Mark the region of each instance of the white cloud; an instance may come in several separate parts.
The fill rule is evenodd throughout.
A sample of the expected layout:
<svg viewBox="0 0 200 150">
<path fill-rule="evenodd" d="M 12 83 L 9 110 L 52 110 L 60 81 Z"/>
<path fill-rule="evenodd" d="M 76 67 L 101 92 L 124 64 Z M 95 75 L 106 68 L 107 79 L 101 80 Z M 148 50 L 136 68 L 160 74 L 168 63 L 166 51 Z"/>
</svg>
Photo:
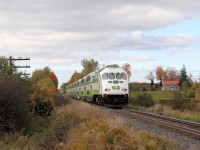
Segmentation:
<svg viewBox="0 0 200 150">
<path fill-rule="evenodd" d="M 128 51 L 132 54 L 135 51 L 148 51 L 146 52 L 161 51 L 170 54 L 185 52 L 192 52 L 192 45 L 199 43 L 199 38 L 192 35 L 180 34 L 173 34 L 166 36 L 161 35 L 157 36 L 147 34 L 146 31 L 163 28 L 189 18 L 199 18 L 200 12 L 199 6 L 200 2 L 199 0 L 190 1 L 186 0 L 179 1 L 165 0 L 156 0 L 152 1 L 146 0 L 141 1 L 131 0 L 124 1 L 120 0 L 103 0 L 99 1 L 95 0 L 76 0 L 72 1 L 68 0 L 63 1 L 59 0 L 16 0 L 18 1 L 10 0 L 14 13 L 13 17 L 11 7 L 7 1 L 8 8 L 10 12 L 7 12 L 4 1 L 0 1 L 0 27 L 6 43 L 8 51 L 3 45 L 0 39 L 0 55 L 9 55 L 25 57 L 29 56 L 33 65 L 62 65 L 72 66 L 80 63 L 80 59 L 91 58 L 104 62 L 110 62 L 120 60 L 137 62 L 156 61 L 152 56 L 140 54 L 142 55 L 134 54 L 131 56 L 121 56 L 115 53 Z M 15 34 L 14 29 L 18 31 L 22 39 L 23 48 L 20 45 L 19 40 Z M 18 25 L 12 28 L 12 23 L 15 25 L 15 19 Z M 9 13 L 11 14 L 11 18 L 13 22 L 10 21 Z"/>
</svg>

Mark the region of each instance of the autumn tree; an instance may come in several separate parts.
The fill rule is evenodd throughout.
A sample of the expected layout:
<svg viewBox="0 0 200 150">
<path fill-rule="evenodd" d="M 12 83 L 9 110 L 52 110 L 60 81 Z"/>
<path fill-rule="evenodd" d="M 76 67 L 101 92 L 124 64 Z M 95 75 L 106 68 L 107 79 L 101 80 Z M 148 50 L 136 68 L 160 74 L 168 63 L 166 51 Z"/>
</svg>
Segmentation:
<svg viewBox="0 0 200 150">
<path fill-rule="evenodd" d="M 151 86 L 154 85 L 154 81 L 155 77 L 153 73 L 153 71 L 150 71 L 148 75 L 147 73 L 146 79 L 149 80 L 150 80 L 151 84 L 150 83 Z"/>
<path fill-rule="evenodd" d="M 74 82 L 82 77 L 82 74 L 78 72 L 75 70 L 69 81 L 67 82 L 67 86 L 68 85 Z"/>
<path fill-rule="evenodd" d="M 198 102 L 200 102 L 200 88 L 197 88 L 195 92 L 195 100 Z"/>
<path fill-rule="evenodd" d="M 54 83 L 50 78 L 46 77 L 46 78 L 39 80 L 36 84 L 41 90 L 42 91 L 46 91 L 50 93 L 55 93 L 56 89 L 55 85 L 54 84 Z"/>
<path fill-rule="evenodd" d="M 86 60 L 88 59 L 83 59 L 81 62 L 81 66 L 82 64 L 83 68 L 82 72 L 81 72 L 83 76 L 84 76 L 96 70 L 97 68 L 98 70 L 98 61 L 93 60 L 95 59 Z"/>
<path fill-rule="evenodd" d="M 192 74 L 189 74 L 188 80 L 191 86 L 195 89 L 196 89 L 197 85 L 196 81 L 197 82 L 198 81 L 194 80 L 194 78 Z"/>
<path fill-rule="evenodd" d="M 162 67 L 163 66 L 157 66 L 156 71 L 156 79 L 159 80 L 160 80 L 160 85 L 162 88 L 162 80 L 166 77 L 166 73 Z"/>
<path fill-rule="evenodd" d="M 166 78 L 169 80 L 178 80 L 179 79 L 179 75 L 177 70 L 175 69 L 177 68 L 172 67 L 168 67 L 166 70 Z"/>
<path fill-rule="evenodd" d="M 65 93 L 66 93 L 66 89 L 67 83 L 63 83 L 61 86 L 62 92 Z"/>
<path fill-rule="evenodd" d="M 54 72 L 50 72 L 48 75 L 48 76 L 53 82 L 56 89 L 58 88 L 58 81 L 57 77 Z"/>
<path fill-rule="evenodd" d="M 31 80 L 34 85 L 36 85 L 41 88 L 42 91 L 46 90 L 47 91 L 51 93 L 55 93 L 58 87 L 58 81 L 57 76 L 53 73 L 55 72 L 51 72 L 51 69 L 49 67 L 45 67 L 45 68 L 37 70 L 36 70 L 33 72 Z"/>
<path fill-rule="evenodd" d="M 35 115 L 42 116 L 50 116 L 53 112 L 55 109 L 55 98 L 53 101 L 53 99 L 50 95 L 49 97 L 49 92 L 45 90 L 41 90 L 41 88 L 37 88 L 37 86 L 35 86 L 34 93 L 32 93 L 31 97 L 30 95 L 30 100 L 32 107 L 32 111 Z M 49 80 L 49 82 L 52 82 L 50 78 L 46 78 L 42 80 Z M 47 82 L 45 81 L 44 83 L 46 84 Z M 44 86 L 44 84 L 41 85 Z"/>
<path fill-rule="evenodd" d="M 126 63 L 122 65 L 122 67 L 127 73 L 130 78 L 132 74 L 131 71 L 131 65 L 127 63 Z"/>
<path fill-rule="evenodd" d="M 52 70 L 48 67 L 45 67 L 45 68 L 37 70 L 34 71 L 32 75 L 31 79 L 33 83 L 36 83 L 40 80 L 46 78 L 51 71 Z"/>
</svg>

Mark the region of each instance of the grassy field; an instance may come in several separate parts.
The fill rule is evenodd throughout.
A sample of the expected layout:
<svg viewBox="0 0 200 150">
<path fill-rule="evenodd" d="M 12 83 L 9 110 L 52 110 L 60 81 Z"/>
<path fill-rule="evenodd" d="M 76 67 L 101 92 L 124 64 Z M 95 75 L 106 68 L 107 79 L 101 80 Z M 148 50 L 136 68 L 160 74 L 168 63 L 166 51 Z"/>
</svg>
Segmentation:
<svg viewBox="0 0 200 150">
<path fill-rule="evenodd" d="M 136 97 L 136 96 L 145 92 L 146 93 L 151 94 L 151 95 L 153 98 L 153 100 L 169 100 L 174 98 L 174 93 L 176 92 L 162 91 L 130 91 L 129 93 L 131 98 L 132 97 Z"/>
</svg>

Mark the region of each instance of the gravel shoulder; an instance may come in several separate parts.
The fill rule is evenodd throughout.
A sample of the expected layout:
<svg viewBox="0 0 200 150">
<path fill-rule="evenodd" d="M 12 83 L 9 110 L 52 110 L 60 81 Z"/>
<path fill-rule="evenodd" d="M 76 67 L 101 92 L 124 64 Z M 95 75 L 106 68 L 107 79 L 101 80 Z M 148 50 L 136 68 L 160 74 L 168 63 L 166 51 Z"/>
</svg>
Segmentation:
<svg viewBox="0 0 200 150">
<path fill-rule="evenodd" d="M 169 138 L 176 140 L 177 143 L 179 148 L 185 150 L 200 150 L 200 140 L 197 140 L 193 138 L 189 137 L 186 136 L 169 130 L 164 128 L 162 128 L 153 124 L 149 124 L 141 121 L 137 119 L 129 119 L 131 120 L 128 120 L 132 122 L 135 129 L 138 130 L 144 130 L 149 132 L 154 133 L 161 136 Z"/>
</svg>

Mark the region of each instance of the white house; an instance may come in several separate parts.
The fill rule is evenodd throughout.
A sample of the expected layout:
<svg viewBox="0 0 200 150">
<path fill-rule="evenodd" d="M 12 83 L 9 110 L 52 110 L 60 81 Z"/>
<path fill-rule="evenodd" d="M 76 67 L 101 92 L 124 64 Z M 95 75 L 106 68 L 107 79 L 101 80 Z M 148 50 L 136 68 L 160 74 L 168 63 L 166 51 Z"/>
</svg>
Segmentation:
<svg viewBox="0 0 200 150">
<path fill-rule="evenodd" d="M 165 91 L 180 91 L 179 81 L 177 80 L 163 80 L 163 84 L 162 82 L 163 85 L 162 90 Z"/>
</svg>

